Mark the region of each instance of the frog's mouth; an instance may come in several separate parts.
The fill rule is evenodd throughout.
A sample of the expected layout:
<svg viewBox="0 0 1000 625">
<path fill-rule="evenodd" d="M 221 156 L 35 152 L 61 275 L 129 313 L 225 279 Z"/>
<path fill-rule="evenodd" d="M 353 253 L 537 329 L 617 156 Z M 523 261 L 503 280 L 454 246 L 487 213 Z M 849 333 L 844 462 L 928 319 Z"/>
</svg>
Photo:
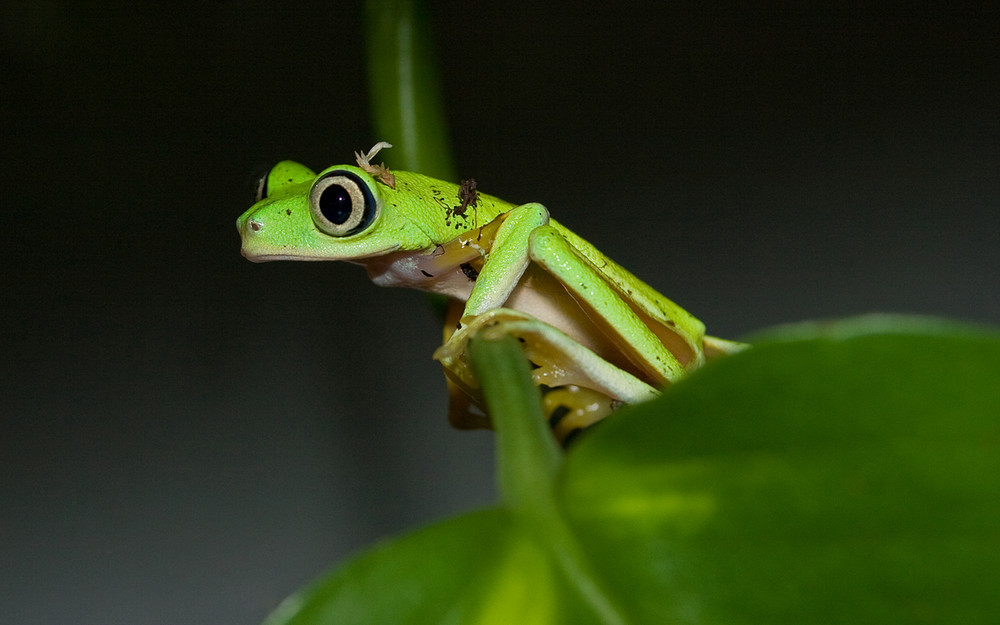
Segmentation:
<svg viewBox="0 0 1000 625">
<path fill-rule="evenodd" d="M 244 244 L 240 251 L 242 256 L 251 262 L 258 263 L 277 261 L 336 261 L 357 262 L 374 257 L 379 257 L 397 250 L 401 246 L 397 243 L 385 249 L 371 252 L 362 256 L 339 256 L 331 255 L 327 256 L 305 253 L 307 252 L 292 253 L 270 252 L 258 252 L 250 249 Z"/>
<path fill-rule="evenodd" d="M 257 242 L 249 239 L 244 234 L 240 251 L 241 255 L 248 260 L 257 263 L 281 260 L 310 260 L 307 258 L 301 258 L 295 254 L 285 253 L 278 250 L 268 249 L 268 246 L 261 245 Z"/>
<path fill-rule="evenodd" d="M 283 254 L 256 254 L 249 252 L 244 248 L 241 251 L 241 255 L 248 260 L 255 263 L 260 263 L 273 261 L 290 260 L 318 260 L 320 259 L 309 258 Z"/>
</svg>

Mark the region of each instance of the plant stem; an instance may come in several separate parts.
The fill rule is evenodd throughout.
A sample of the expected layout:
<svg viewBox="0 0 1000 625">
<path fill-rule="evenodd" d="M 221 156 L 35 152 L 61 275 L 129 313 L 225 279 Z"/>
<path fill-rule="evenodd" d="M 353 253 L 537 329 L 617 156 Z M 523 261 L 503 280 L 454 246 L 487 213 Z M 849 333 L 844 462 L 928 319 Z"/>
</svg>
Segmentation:
<svg viewBox="0 0 1000 625">
<path fill-rule="evenodd" d="M 374 125 L 378 140 L 386 140 L 394 145 L 392 160 L 396 168 L 422 173 L 445 180 L 455 180 L 454 167 L 449 146 L 448 133 L 428 12 L 423 3 L 415 0 L 366 0 L 365 11 L 369 90 Z"/>
<path fill-rule="evenodd" d="M 498 485 L 503 502 L 537 537 L 550 552 L 568 580 L 604 624 L 619 625 L 627 622 L 604 590 L 575 537 L 559 512 L 555 496 L 555 482 L 564 455 L 555 441 L 542 412 L 538 389 L 533 385 L 527 361 L 518 342 L 500 328 L 487 328 L 471 341 L 468 347 L 476 377 L 480 380 L 488 409 L 496 431 Z"/>
<path fill-rule="evenodd" d="M 526 359 L 517 341 L 511 336 L 486 330 L 470 341 L 469 350 L 475 372 L 482 386 L 489 413 L 493 420 L 497 441 L 498 485 L 503 500 L 511 509 L 547 516 L 551 513 L 553 483 L 562 460 L 562 453 L 548 427 L 543 415 L 538 390 L 532 381 Z"/>
</svg>

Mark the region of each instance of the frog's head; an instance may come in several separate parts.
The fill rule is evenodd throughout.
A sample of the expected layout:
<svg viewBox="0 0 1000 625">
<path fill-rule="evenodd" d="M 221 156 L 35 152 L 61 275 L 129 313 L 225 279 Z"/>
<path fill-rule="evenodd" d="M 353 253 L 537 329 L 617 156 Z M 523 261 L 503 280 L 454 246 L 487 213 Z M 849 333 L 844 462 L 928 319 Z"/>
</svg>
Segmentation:
<svg viewBox="0 0 1000 625">
<path fill-rule="evenodd" d="M 415 249 L 428 245 L 427 237 L 418 229 L 414 229 L 402 212 L 391 210 L 393 204 L 386 199 L 395 191 L 357 166 L 340 165 L 327 168 L 317 175 L 307 167 L 291 161 L 282 161 L 272 168 L 260 183 L 255 204 L 239 218 L 237 224 L 242 240 L 242 254 L 251 261 L 288 260 L 353 260 L 380 256 L 398 249 Z"/>
</svg>

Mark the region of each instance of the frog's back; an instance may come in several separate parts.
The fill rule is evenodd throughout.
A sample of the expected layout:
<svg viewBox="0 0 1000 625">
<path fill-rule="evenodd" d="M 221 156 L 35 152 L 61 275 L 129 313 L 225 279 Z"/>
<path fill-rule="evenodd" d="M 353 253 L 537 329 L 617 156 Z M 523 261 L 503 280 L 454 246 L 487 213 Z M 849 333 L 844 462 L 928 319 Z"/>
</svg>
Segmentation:
<svg viewBox="0 0 1000 625">
<path fill-rule="evenodd" d="M 466 180 L 459 184 L 448 182 L 411 172 L 395 171 L 395 188 L 383 191 L 384 200 L 392 205 L 393 209 L 410 213 L 410 220 L 421 225 L 436 243 L 442 244 L 465 232 L 487 225 L 497 217 L 517 206 L 491 195 L 479 192 L 474 180 Z"/>
</svg>

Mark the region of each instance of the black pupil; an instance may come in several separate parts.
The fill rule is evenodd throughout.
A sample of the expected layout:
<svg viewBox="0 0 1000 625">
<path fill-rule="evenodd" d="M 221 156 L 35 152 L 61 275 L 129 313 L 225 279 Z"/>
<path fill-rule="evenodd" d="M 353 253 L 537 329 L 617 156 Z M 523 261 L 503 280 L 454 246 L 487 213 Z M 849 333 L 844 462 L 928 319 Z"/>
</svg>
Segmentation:
<svg viewBox="0 0 1000 625">
<path fill-rule="evenodd" d="M 346 189 L 340 185 L 332 184 L 322 191 L 319 200 L 319 208 L 324 217 L 333 224 L 340 225 L 344 224 L 350 218 L 352 211 L 352 200 L 350 195 Z"/>
</svg>

